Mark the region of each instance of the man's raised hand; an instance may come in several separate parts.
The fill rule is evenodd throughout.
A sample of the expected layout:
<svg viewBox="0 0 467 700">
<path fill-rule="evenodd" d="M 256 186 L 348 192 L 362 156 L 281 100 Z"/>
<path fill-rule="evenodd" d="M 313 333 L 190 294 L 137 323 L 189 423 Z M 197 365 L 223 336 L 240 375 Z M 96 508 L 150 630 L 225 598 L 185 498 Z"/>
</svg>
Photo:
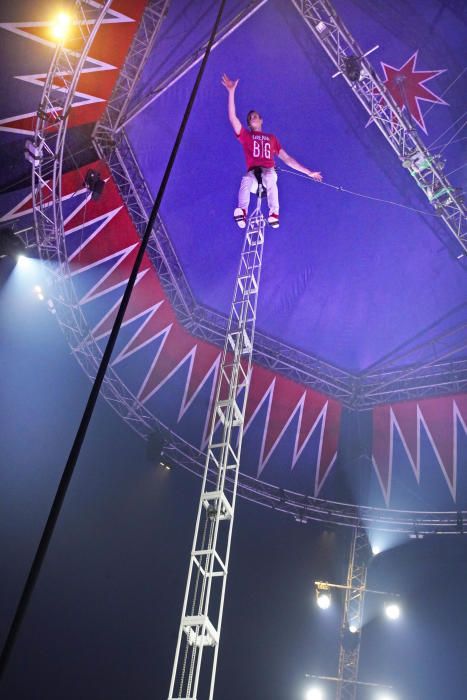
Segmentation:
<svg viewBox="0 0 467 700">
<path fill-rule="evenodd" d="M 230 92 L 235 90 L 238 84 L 239 80 L 239 79 L 235 80 L 231 80 L 226 74 L 223 74 L 221 81 L 225 88 Z"/>
</svg>

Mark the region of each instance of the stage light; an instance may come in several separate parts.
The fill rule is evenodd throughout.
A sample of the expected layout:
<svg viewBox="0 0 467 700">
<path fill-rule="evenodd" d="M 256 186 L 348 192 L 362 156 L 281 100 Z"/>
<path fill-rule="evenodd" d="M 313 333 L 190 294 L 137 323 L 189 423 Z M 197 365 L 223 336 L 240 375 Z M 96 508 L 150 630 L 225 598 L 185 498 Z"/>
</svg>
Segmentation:
<svg viewBox="0 0 467 700">
<path fill-rule="evenodd" d="M 86 187 L 91 193 L 91 200 L 98 200 L 101 196 L 105 185 L 105 181 L 101 179 L 100 173 L 96 170 L 90 168 L 86 173 L 84 183 Z"/>
<path fill-rule="evenodd" d="M 16 257 L 17 266 L 23 270 L 24 271 L 28 270 L 29 267 L 30 269 L 35 262 L 35 261 L 26 255 L 22 253 L 17 256 Z M 31 270 L 28 271 L 31 272 Z"/>
<path fill-rule="evenodd" d="M 350 625 L 349 626 L 349 632 L 353 634 L 354 634 L 358 631 L 358 627 L 356 625 L 352 624 Z"/>
<path fill-rule="evenodd" d="M 354 626 L 344 626 L 342 629 L 341 641 L 342 645 L 347 652 L 353 652 L 357 647 L 359 643 L 360 639 L 356 629 L 354 631 Z"/>
<path fill-rule="evenodd" d="M 42 287 L 41 289 L 40 285 L 35 285 L 34 288 L 34 292 L 37 294 L 41 294 L 42 292 Z"/>
<path fill-rule="evenodd" d="M 321 38 L 323 39 L 328 36 L 330 32 L 330 28 L 323 21 L 319 21 L 315 26 L 316 30 Z"/>
<path fill-rule="evenodd" d="M 319 608 L 325 610 L 329 608 L 332 602 L 330 590 L 328 585 L 324 583 L 316 583 L 316 598 L 317 604 Z"/>
<path fill-rule="evenodd" d="M 395 620 L 399 619 L 401 613 L 399 604 L 393 601 L 392 601 L 385 604 L 385 613 L 389 620 Z"/>
<path fill-rule="evenodd" d="M 42 157 L 43 141 L 40 145 L 36 145 L 29 139 L 25 140 L 24 158 L 34 166 L 39 164 Z"/>
<path fill-rule="evenodd" d="M 307 690 L 305 698 L 307 699 L 305 700 L 324 700 L 324 696 L 323 692 L 321 688 L 315 686 Z"/>
<path fill-rule="evenodd" d="M 64 42 L 68 35 L 72 22 L 71 16 L 67 13 L 62 11 L 53 19 L 51 31 L 54 38 L 57 42 Z"/>
<path fill-rule="evenodd" d="M 380 547 L 376 544 L 371 546 L 373 556 L 377 556 L 381 551 Z"/>
<path fill-rule="evenodd" d="M 361 59 L 358 57 L 352 55 L 343 59 L 344 68 L 343 71 L 350 82 L 357 82 L 360 80 L 362 68 Z"/>
<path fill-rule="evenodd" d="M 22 258 L 26 257 L 26 249 L 23 242 L 19 236 L 15 234 L 14 226 L 10 225 L 1 226 L 0 233 L 0 258 L 10 256 L 18 261 Z"/>
</svg>

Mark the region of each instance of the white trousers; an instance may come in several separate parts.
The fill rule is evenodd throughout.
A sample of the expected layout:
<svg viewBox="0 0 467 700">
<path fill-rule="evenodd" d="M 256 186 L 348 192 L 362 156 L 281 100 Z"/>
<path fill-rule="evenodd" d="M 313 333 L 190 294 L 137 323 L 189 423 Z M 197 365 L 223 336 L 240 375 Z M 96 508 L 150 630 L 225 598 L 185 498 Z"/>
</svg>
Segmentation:
<svg viewBox="0 0 467 700">
<path fill-rule="evenodd" d="M 269 213 L 279 213 L 279 204 L 277 182 L 277 174 L 274 168 L 261 168 L 262 174 L 262 181 L 267 193 L 267 200 L 269 208 Z M 250 193 L 256 193 L 258 188 L 258 183 L 253 170 L 251 170 L 242 178 L 238 195 L 238 206 L 248 212 L 250 197 Z"/>
</svg>

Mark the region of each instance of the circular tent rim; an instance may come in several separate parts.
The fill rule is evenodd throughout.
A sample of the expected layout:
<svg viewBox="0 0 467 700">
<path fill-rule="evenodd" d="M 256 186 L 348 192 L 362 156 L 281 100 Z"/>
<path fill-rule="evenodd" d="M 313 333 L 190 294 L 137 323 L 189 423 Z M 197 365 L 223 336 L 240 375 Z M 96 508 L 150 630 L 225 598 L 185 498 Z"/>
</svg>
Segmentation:
<svg viewBox="0 0 467 700">
<path fill-rule="evenodd" d="M 89 379 L 93 380 L 103 354 L 88 326 L 77 297 L 70 274 L 64 241 L 64 225 L 61 195 L 63 152 L 72 101 L 85 59 L 112 0 L 97 8 L 97 16 L 91 20 L 92 30 L 84 6 L 96 8 L 96 3 L 76 0 L 75 5 L 82 19 L 79 24 L 83 39 L 83 47 L 80 53 L 67 50 L 61 44 L 57 47 L 49 69 L 35 125 L 34 145 L 41 157 L 34 159 L 32 170 L 32 200 L 38 252 L 48 268 L 50 292 L 59 324 L 74 355 Z M 244 499 L 291 516 L 299 523 L 321 523 L 327 526 L 359 527 L 388 532 L 406 533 L 416 537 L 432 534 L 461 534 L 463 521 L 467 516 L 467 511 L 423 511 L 386 509 L 318 498 L 288 490 L 239 472 L 238 493 Z M 156 433 L 164 440 L 164 453 L 172 463 L 180 466 L 201 478 L 205 468 L 203 452 L 173 432 L 146 408 L 130 390 L 114 370 L 109 368 L 102 386 L 102 395 L 109 404 L 132 429 L 145 439 Z M 62 81 L 65 70 L 72 76 L 63 90 L 54 89 L 54 78 L 60 74 Z M 159 248 L 153 230 L 152 247 Z M 208 475 L 208 479 L 214 480 L 214 473 Z M 51 127 L 50 114 L 55 117 Z"/>
</svg>

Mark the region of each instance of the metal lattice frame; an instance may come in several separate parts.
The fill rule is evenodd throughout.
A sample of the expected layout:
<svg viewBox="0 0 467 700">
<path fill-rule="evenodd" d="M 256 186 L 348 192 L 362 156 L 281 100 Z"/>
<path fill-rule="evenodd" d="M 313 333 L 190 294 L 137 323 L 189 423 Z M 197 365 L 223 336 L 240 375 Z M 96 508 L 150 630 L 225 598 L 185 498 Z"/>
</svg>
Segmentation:
<svg viewBox="0 0 467 700">
<path fill-rule="evenodd" d="M 167 16 L 170 0 L 151 0 L 147 4 L 142 16 L 140 23 L 118 78 L 116 89 L 102 119 L 98 123 L 99 131 L 108 133 L 111 137 L 118 129 L 126 114 L 136 86 L 148 57 L 152 50 L 163 21 Z"/>
<path fill-rule="evenodd" d="M 237 490 L 244 423 L 250 381 L 258 297 L 264 245 L 265 219 L 261 212 L 261 185 L 256 210 L 249 218 L 242 251 L 221 362 L 195 531 L 169 694 L 169 700 L 197 698 L 203 671 L 209 686 L 209 700 L 213 697 L 233 523 Z M 209 474 L 215 477 L 214 488 L 209 483 Z"/>
<path fill-rule="evenodd" d="M 467 519 L 467 511 L 416 511 L 373 507 L 346 503 L 309 496 L 258 480 L 242 472 L 239 477 L 238 494 L 247 500 L 292 517 L 298 522 L 303 524 L 320 522 L 324 524 L 355 528 L 360 523 L 362 527 L 374 530 L 407 534 L 414 537 L 422 537 L 429 534 L 454 535 L 462 532 L 462 523 Z M 170 463 L 184 468 L 198 476 L 202 476 L 204 468 L 204 456 L 202 452 L 174 434 L 170 434 L 168 443 L 164 448 L 164 452 Z M 209 482 L 214 483 L 215 473 L 208 475 Z M 228 478 L 227 488 L 232 488 Z"/>
<path fill-rule="evenodd" d="M 337 14 L 330 0 L 290 0 L 313 34 L 364 108 L 372 121 L 378 128 L 399 158 L 403 167 L 407 169 L 439 216 L 457 240 L 460 247 L 459 252 L 467 253 L 467 233 L 466 220 L 467 210 L 459 193 L 443 172 L 443 165 L 439 158 L 430 152 L 380 79 L 363 51 Z M 360 79 L 353 83 L 347 76 L 345 70 L 345 61 L 352 56 L 360 58 L 362 69 Z"/>
<path fill-rule="evenodd" d="M 78 361 L 89 378 L 94 378 L 101 359 L 102 352 L 91 334 L 72 285 L 66 252 L 61 198 L 63 154 L 68 120 L 77 83 L 90 48 L 111 4 L 111 0 L 102 5 L 89 0 L 75 2 L 74 30 L 80 34 L 80 46 L 69 49 L 62 45 L 57 46 L 47 77 L 36 119 L 33 145 L 30 149 L 32 160 L 33 209 L 37 244 L 41 257 L 47 264 L 49 287 L 48 292 L 53 303 L 57 319 L 66 338 Z M 102 388 L 102 394 L 113 408 L 141 435 L 146 435 L 154 431 L 154 418 L 127 388 L 113 370 L 109 370 Z"/>
<path fill-rule="evenodd" d="M 152 87 L 149 93 L 139 100 L 137 104 L 132 106 L 120 116 L 119 121 L 118 130 L 125 127 L 137 116 L 153 102 L 158 99 L 196 65 L 201 61 L 207 46 L 207 42 L 201 46 L 172 71 L 163 78 L 157 85 Z M 237 29 L 263 6 L 269 0 L 252 0 L 248 5 L 229 21 L 217 32 L 216 39 L 211 48 L 211 52 L 233 33 Z"/>
<path fill-rule="evenodd" d="M 366 531 L 363 527 L 356 526 L 353 533 L 349 561 L 341 635 L 338 668 L 338 681 L 336 691 L 336 700 L 355 700 L 357 696 L 357 686 L 363 612 L 370 547 Z"/>
<path fill-rule="evenodd" d="M 90 331 L 71 283 L 64 244 L 63 221 L 61 210 L 61 168 L 67 119 L 81 64 L 91 45 L 91 35 L 105 16 L 105 7 L 97 6 L 92 2 L 77 2 L 77 12 L 81 16 L 82 48 L 73 52 L 58 46 L 51 65 L 38 112 L 34 139 L 33 200 L 37 244 L 42 258 L 46 263 L 50 280 L 49 290 L 60 326 L 74 354 L 88 377 L 94 379 L 101 357 L 101 351 Z M 377 530 L 403 532 L 419 536 L 427 534 L 457 534 L 467 515 L 467 511 L 419 512 L 366 507 L 315 498 L 272 485 L 241 473 L 238 482 L 238 494 L 250 501 L 278 511 L 303 523 L 319 522 L 354 528 L 358 522 Z M 139 434 L 146 438 L 155 432 L 169 433 L 167 428 L 133 395 L 115 372 L 110 368 L 103 383 L 102 394 L 115 411 Z M 146 220 L 144 197 L 150 197 L 142 178 L 140 182 L 120 164 L 119 151 L 107 133 L 104 156 L 114 159 L 112 168 L 120 167 L 122 194 L 140 231 Z M 173 272 L 181 273 L 166 233 L 162 223 L 150 245 L 150 254 L 160 261 L 158 269 L 165 265 L 165 286 L 172 285 L 174 293 L 181 288 L 179 315 L 186 314 L 184 279 Z M 170 434 L 170 440 L 165 450 L 170 461 L 200 476 L 205 472 L 205 454 L 175 434 Z M 287 361 L 281 357 L 281 344 L 271 345 L 271 368 L 286 373 Z M 300 382 L 307 370 L 301 353 L 293 351 L 295 379 Z M 345 388 L 346 373 L 337 373 L 337 383 Z M 207 479 L 210 484 L 216 484 L 216 474 L 210 470 Z M 32 244 L 29 231 L 23 239 L 28 248 Z M 215 330 L 216 337 L 225 329 L 221 323 Z M 226 490 L 233 489 L 229 475 L 226 479 Z M 117 88 L 112 99 L 120 99 Z"/>
<path fill-rule="evenodd" d="M 423 343 L 418 352 L 429 346 L 433 359 L 414 362 L 414 350 L 405 354 L 405 366 L 396 367 L 390 361 L 369 372 L 365 372 L 358 376 L 258 332 L 254 352 L 254 362 L 334 398 L 350 408 L 367 409 L 384 402 L 395 401 L 467 391 L 467 359 L 441 362 L 443 358 L 466 350 L 467 342 L 452 338 L 457 342 L 452 347 L 449 341 L 457 327 Z M 150 240 L 148 253 L 180 322 L 194 335 L 219 346 L 225 336 L 227 318 L 218 312 L 203 307 L 196 302 L 171 243 L 167 230 L 160 216 Z M 101 157 L 105 159 L 138 231 L 142 235 L 152 204 L 152 197 L 137 162 L 125 132 L 121 130 L 112 144 L 96 140 L 96 147 Z"/>
<path fill-rule="evenodd" d="M 257 332 L 257 340 L 254 351 L 254 361 L 270 369 L 338 400 L 348 407 L 365 410 L 384 402 L 397 401 L 467 391 L 467 359 L 442 362 L 443 358 L 466 350 L 467 344 L 446 347 L 447 333 L 443 338 L 443 353 L 427 361 L 414 360 L 407 354 L 404 365 L 387 362 L 374 370 L 355 375 L 324 361 L 320 358 L 300 351 Z M 129 103 L 125 95 L 132 92 L 149 52 L 144 50 L 144 38 L 152 48 L 160 26 L 161 2 L 149 4 L 142 37 L 138 35 L 135 49 L 131 48 L 128 60 L 129 68 L 124 67 L 124 77 L 118 81 L 104 118 L 95 129 L 94 140 L 99 155 L 106 160 L 137 228 L 141 236 L 152 205 L 152 197 L 128 140 L 124 127 L 126 123 L 184 75 L 200 59 L 198 50 L 173 71 L 133 109 L 127 114 Z M 227 317 L 201 306 L 195 300 L 160 216 L 152 236 L 148 252 L 180 322 L 195 336 L 221 346 L 227 326 Z M 220 33 L 220 42 L 264 3 L 255 2 L 231 21 Z M 334 12 L 333 37 L 338 43 L 336 60 L 342 62 L 350 49 L 342 43 L 340 22 Z M 317 15 L 319 3 L 294 3 L 309 24 Z M 384 131 L 393 146 L 402 140 L 405 150 L 408 143 L 401 126 L 408 127 L 402 114 L 397 139 L 390 129 Z M 381 102 L 375 99 L 372 104 L 381 129 L 387 121 Z M 368 83 L 358 83 L 359 89 L 371 91 Z M 388 95 L 388 109 L 398 109 Z M 372 76 L 382 91 L 387 92 L 378 79 Z M 433 340 L 425 344 L 433 349 Z M 392 126 L 395 120 L 392 116 L 388 121 Z M 438 207 L 442 198 L 436 197 Z M 353 50 L 358 45 L 352 40 Z M 350 36 L 345 29 L 348 42 Z"/>
</svg>

